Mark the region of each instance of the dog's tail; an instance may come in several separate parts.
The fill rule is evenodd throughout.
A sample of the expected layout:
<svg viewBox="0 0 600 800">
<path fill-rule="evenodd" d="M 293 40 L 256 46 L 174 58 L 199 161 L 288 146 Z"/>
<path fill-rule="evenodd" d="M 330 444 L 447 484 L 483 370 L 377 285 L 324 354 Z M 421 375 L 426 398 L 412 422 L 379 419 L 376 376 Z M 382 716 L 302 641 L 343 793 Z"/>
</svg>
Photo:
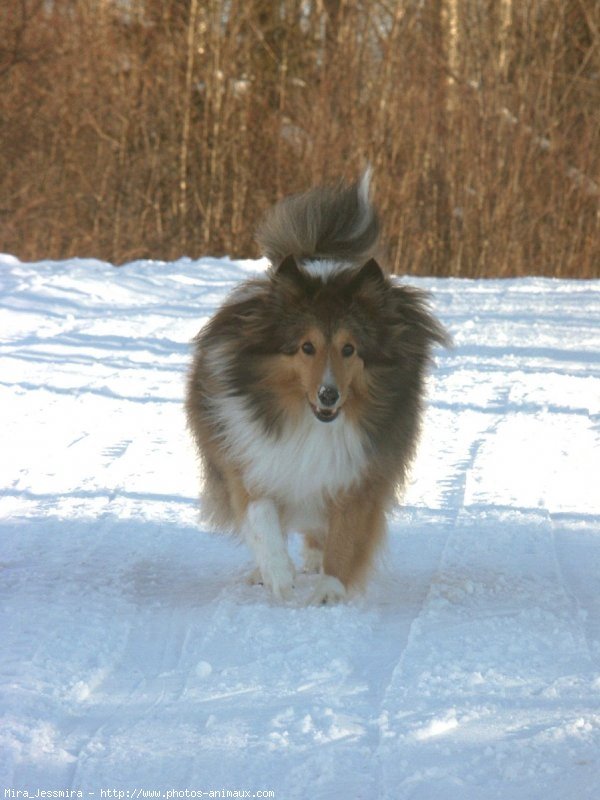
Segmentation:
<svg viewBox="0 0 600 800">
<path fill-rule="evenodd" d="M 278 266 L 285 257 L 291 255 L 301 262 L 324 259 L 361 264 L 376 254 L 379 235 L 379 221 L 369 198 L 369 192 L 372 171 L 369 167 L 359 181 L 349 186 L 341 183 L 333 187 L 320 187 L 284 199 L 275 205 L 267 215 L 257 234 L 257 239 L 262 251 L 274 266 Z"/>
</svg>

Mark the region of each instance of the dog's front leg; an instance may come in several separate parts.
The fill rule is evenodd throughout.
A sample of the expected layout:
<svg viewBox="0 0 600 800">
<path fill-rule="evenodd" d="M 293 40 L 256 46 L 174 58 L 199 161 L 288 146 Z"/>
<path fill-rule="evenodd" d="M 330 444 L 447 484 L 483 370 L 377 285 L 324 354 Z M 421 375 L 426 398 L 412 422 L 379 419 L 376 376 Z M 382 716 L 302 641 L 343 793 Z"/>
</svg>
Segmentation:
<svg viewBox="0 0 600 800">
<path fill-rule="evenodd" d="M 247 506 L 242 528 L 244 538 L 253 551 L 262 581 L 272 592 L 275 598 L 279 600 L 284 600 L 288 598 L 291 592 L 295 575 L 295 570 L 287 550 L 286 538 L 282 529 L 276 504 L 271 500 L 264 498 L 250 501 Z"/>
<path fill-rule="evenodd" d="M 367 491 L 362 490 L 352 495 L 348 494 L 345 501 L 332 507 L 330 512 L 329 527 L 324 548 L 323 573 L 320 577 L 310 602 L 317 605 L 337 602 L 345 597 L 349 588 L 361 583 L 372 564 L 373 556 L 385 533 L 385 518 L 381 494 L 375 490 Z"/>
</svg>

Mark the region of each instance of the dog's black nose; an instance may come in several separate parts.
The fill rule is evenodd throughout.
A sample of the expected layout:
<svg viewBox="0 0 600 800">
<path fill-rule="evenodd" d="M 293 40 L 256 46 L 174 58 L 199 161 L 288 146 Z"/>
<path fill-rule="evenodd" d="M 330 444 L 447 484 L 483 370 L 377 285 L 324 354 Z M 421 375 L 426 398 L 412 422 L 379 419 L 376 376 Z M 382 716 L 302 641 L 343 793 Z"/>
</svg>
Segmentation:
<svg viewBox="0 0 600 800">
<path fill-rule="evenodd" d="M 336 405 L 340 396 L 336 387 L 329 385 L 322 385 L 318 391 L 318 398 L 319 402 L 322 406 L 330 408 Z"/>
</svg>

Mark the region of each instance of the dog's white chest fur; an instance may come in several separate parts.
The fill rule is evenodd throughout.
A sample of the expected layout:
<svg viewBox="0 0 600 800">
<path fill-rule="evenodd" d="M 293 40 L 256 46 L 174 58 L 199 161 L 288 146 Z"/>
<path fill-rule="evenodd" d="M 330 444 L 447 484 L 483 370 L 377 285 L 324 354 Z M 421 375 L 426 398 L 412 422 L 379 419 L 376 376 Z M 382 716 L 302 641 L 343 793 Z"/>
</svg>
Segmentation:
<svg viewBox="0 0 600 800">
<path fill-rule="evenodd" d="M 323 423 L 317 420 L 308 407 L 300 421 L 293 425 L 289 424 L 279 436 L 266 435 L 260 423 L 254 420 L 241 397 L 228 397 L 220 408 L 226 428 L 226 444 L 230 454 L 241 466 L 248 488 L 282 501 L 291 508 L 301 509 L 302 503 L 316 501 L 350 488 L 363 474 L 367 460 L 365 449 L 359 431 L 342 415 L 332 423 Z"/>
</svg>

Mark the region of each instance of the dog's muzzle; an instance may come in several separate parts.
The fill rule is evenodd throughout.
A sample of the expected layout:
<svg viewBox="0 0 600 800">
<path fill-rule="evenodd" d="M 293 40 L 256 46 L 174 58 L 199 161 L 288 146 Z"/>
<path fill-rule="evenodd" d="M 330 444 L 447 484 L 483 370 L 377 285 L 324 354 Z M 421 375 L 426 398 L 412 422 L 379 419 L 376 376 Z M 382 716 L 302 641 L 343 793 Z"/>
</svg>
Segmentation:
<svg viewBox="0 0 600 800">
<path fill-rule="evenodd" d="M 331 385 L 322 385 L 317 392 L 318 406 L 311 404 L 311 407 L 317 419 L 322 422 L 331 422 L 338 416 L 340 409 L 337 405 L 340 399 L 340 394 L 336 387 Z"/>
<path fill-rule="evenodd" d="M 340 396 L 336 387 L 331 385 L 322 385 L 319 389 L 317 395 L 320 405 L 325 408 L 331 409 L 338 403 Z"/>
</svg>

